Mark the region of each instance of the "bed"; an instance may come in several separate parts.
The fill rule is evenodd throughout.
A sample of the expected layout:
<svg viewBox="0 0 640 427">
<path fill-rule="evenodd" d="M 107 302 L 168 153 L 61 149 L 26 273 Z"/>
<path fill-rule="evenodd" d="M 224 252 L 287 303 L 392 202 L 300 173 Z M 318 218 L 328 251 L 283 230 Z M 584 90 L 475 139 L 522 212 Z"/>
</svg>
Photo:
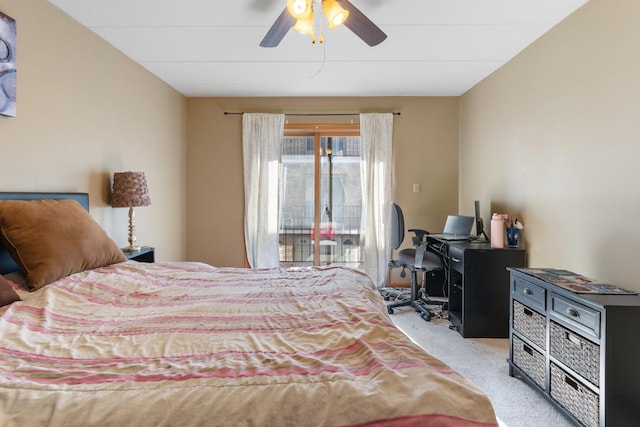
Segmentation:
<svg viewBox="0 0 640 427">
<path fill-rule="evenodd" d="M 439 360 L 426 353 L 392 324 L 380 295 L 369 277 L 352 269 L 337 267 L 265 269 L 218 268 L 198 262 L 142 263 L 126 260 L 89 214 L 87 194 L 39 194 L 29 202 L 8 205 L 3 199 L 25 199 L 25 194 L 0 193 L 0 225 L 4 248 L 0 257 L 0 270 L 5 287 L 10 286 L 19 300 L 6 299 L 0 310 L 0 426 L 88 426 L 92 425 L 181 426 L 497 426 L 493 408 L 485 394 Z M 44 202 L 40 216 L 23 213 Z M 25 224 L 32 224 L 38 230 L 24 238 Z M 21 248 L 35 238 L 39 241 L 30 251 Z M 55 274 L 41 272 L 40 258 Z M 86 253 L 106 245 L 99 257 Z M 73 224 L 63 224 L 71 215 Z"/>
</svg>

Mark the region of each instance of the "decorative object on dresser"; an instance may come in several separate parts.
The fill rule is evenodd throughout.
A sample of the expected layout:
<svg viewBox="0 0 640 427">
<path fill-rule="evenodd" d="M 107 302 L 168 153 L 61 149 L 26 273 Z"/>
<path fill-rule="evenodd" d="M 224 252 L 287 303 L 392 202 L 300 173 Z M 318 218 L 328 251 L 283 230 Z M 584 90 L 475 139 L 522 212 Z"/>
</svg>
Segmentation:
<svg viewBox="0 0 640 427">
<path fill-rule="evenodd" d="M 547 398 L 573 421 L 586 426 L 624 426 L 637 425 L 640 414 L 637 398 L 640 394 L 640 370 L 636 367 L 640 356 L 640 338 L 637 331 L 640 324 L 640 295 L 614 285 L 604 284 L 566 270 L 509 268 L 511 292 L 509 374 L 523 379 Z"/>
<path fill-rule="evenodd" d="M 134 207 L 147 206 L 151 205 L 150 197 L 144 172 L 114 172 L 113 191 L 111 201 L 112 207 L 129 207 L 129 231 L 128 238 L 129 246 L 121 250 L 127 252 L 134 252 L 140 250 L 140 246 L 135 246 L 136 237 L 135 236 L 135 214 Z"/>
</svg>

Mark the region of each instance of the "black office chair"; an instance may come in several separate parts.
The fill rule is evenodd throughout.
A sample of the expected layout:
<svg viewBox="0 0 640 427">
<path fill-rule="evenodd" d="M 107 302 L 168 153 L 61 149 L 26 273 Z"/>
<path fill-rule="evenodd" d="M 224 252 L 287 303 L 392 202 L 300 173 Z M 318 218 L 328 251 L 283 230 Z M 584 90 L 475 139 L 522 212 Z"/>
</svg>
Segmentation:
<svg viewBox="0 0 640 427">
<path fill-rule="evenodd" d="M 403 306 L 413 306 L 423 319 L 429 321 L 434 314 L 425 304 L 418 279 L 418 271 L 425 277 L 429 273 L 445 269 L 442 257 L 428 249 L 427 240 L 428 231 L 419 229 L 410 229 L 408 231 L 414 233 L 412 240 L 414 247 L 400 250 L 397 254 L 397 258 L 389 263 L 390 268 L 402 268 L 401 277 L 406 277 L 405 269 L 409 269 L 411 273 L 411 285 L 408 297 L 400 298 L 396 293 L 396 298 L 401 299 L 387 305 L 388 314 L 393 314 L 395 308 Z M 404 240 L 404 217 L 401 209 L 396 203 L 392 203 L 391 220 L 391 246 L 394 251 L 398 249 Z"/>
</svg>

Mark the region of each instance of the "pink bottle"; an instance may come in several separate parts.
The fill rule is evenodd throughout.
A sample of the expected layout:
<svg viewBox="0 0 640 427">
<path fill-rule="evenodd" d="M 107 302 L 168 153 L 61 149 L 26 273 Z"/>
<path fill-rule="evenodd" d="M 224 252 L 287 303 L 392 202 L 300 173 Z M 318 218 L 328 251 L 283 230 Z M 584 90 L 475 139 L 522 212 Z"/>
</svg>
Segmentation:
<svg viewBox="0 0 640 427">
<path fill-rule="evenodd" d="M 493 213 L 491 220 L 491 225 L 490 246 L 493 248 L 504 248 L 504 242 L 505 224 L 504 215 L 496 213 Z"/>
</svg>

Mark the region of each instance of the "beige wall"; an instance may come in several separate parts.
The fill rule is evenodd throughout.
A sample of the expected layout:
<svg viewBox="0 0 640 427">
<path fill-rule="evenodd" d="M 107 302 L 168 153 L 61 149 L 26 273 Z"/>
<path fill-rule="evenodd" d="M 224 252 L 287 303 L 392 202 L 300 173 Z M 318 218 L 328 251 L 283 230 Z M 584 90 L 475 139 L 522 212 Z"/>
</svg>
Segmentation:
<svg viewBox="0 0 640 427">
<path fill-rule="evenodd" d="M 126 244 L 127 210 L 108 207 L 110 179 L 114 171 L 140 170 L 148 174 L 153 206 L 137 209 L 137 242 L 157 246 L 158 260 L 196 260 L 218 265 L 243 266 L 243 206 L 241 136 L 241 116 L 225 116 L 223 111 L 308 112 L 399 111 L 394 128 L 394 198 L 404 209 L 408 226 L 439 230 L 448 212 L 472 213 L 473 199 L 481 201 L 486 222 L 492 210 L 517 215 L 526 225 L 524 234 L 530 265 L 566 268 L 640 291 L 632 266 L 635 243 L 640 230 L 636 223 L 640 202 L 636 187 L 640 173 L 634 164 L 640 153 L 636 100 L 640 94 L 640 64 L 636 42 L 640 37 L 640 2 L 633 0 L 593 0 L 461 98 L 193 98 L 188 100 L 43 0 L 17 1 L 0 0 L 0 9 L 18 21 L 18 117 L 0 119 L 1 148 L 0 191 L 89 191 L 92 215 L 122 247 Z M 413 183 L 421 184 L 422 193 L 412 193 Z"/>
<path fill-rule="evenodd" d="M 529 266 L 565 268 L 598 279 L 640 291 L 635 265 L 639 238 L 640 193 L 638 187 L 640 171 L 636 163 L 640 157 L 640 133 L 638 100 L 640 96 L 640 56 L 638 52 L 640 4 L 637 0 L 592 0 L 498 71 L 464 95 L 460 103 L 460 206 L 469 211 L 475 198 L 482 202 L 486 222 L 491 211 L 515 214 L 523 221 Z"/>
<path fill-rule="evenodd" d="M 186 253 L 185 225 L 186 209 L 186 99 L 178 93 L 44 0 L 0 0 L 0 10 L 17 21 L 17 118 L 0 118 L 0 151 L 3 161 L 0 170 L 0 191 L 81 191 L 90 193 L 91 213 L 121 247 L 127 244 L 127 209 L 111 209 L 108 204 L 110 182 L 113 172 L 126 170 L 145 171 L 149 185 L 153 206 L 136 209 L 138 243 L 156 246 L 158 260 L 182 260 Z"/>
<path fill-rule="evenodd" d="M 238 115 L 225 115 L 224 112 L 313 113 L 342 112 L 401 112 L 394 119 L 394 199 L 403 208 L 407 226 L 440 231 L 447 214 L 457 211 L 458 163 L 458 98 L 399 97 L 395 98 L 189 98 L 188 103 L 188 253 L 188 259 L 205 262 L 218 266 L 244 266 L 243 215 L 242 116 Z M 290 122 L 348 121 L 354 118 L 310 118 L 290 117 Z M 412 193 L 413 183 L 421 184 L 421 193 Z"/>
</svg>

